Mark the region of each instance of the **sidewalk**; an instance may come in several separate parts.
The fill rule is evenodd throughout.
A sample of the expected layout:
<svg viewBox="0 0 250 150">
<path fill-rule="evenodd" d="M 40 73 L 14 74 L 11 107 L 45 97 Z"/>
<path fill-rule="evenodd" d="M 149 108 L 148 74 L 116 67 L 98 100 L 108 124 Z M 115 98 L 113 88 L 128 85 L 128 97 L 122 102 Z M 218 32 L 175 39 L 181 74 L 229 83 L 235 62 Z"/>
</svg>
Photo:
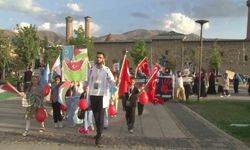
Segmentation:
<svg viewBox="0 0 250 150">
<path fill-rule="evenodd" d="M 146 105 L 143 116 L 136 116 L 136 120 L 134 134 L 130 134 L 128 133 L 125 121 L 125 114 L 120 108 L 116 118 L 110 118 L 109 128 L 103 132 L 104 137 L 103 139 L 104 149 L 184 149 L 237 149 L 242 150 L 249 149 L 242 142 L 228 135 L 186 107 L 181 104 L 173 102 L 167 102 L 165 106 Z M 71 128 L 65 127 L 62 129 L 57 129 L 53 128 L 53 123 L 51 115 L 46 122 L 46 132 L 42 133 L 38 133 L 39 125 L 34 121 L 32 121 L 31 128 L 32 129 L 28 137 L 22 137 L 21 133 L 23 132 L 25 124 L 23 117 L 24 110 L 21 106 L 21 102 L 17 99 L 13 99 L 0 102 L 0 149 L 17 150 L 23 150 L 34 149 L 38 150 L 43 149 L 63 150 L 69 149 L 73 150 L 82 149 L 96 149 L 93 138 L 95 132 L 89 135 L 78 135 L 77 130 L 78 126 Z"/>
</svg>

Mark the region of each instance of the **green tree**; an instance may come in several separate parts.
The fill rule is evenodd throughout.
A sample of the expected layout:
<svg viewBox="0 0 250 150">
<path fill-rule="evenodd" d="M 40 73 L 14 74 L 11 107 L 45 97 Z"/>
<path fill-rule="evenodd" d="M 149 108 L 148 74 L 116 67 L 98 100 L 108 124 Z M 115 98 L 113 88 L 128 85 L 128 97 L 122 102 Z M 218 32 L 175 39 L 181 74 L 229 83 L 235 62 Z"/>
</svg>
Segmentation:
<svg viewBox="0 0 250 150">
<path fill-rule="evenodd" d="M 148 55 L 148 53 L 146 49 L 144 40 L 137 40 L 134 46 L 133 46 L 131 51 L 130 52 L 131 57 L 132 57 L 135 64 L 136 65 L 138 65 L 141 60 Z"/>
<path fill-rule="evenodd" d="M 3 80 L 5 80 L 5 75 L 6 65 L 11 61 L 10 58 L 11 60 L 10 54 L 11 50 L 9 38 L 8 37 L 4 35 L 3 31 L 0 31 L 0 55 L 1 53 L 0 58 L 0 67 L 2 75 L 1 75 Z"/>
<path fill-rule="evenodd" d="M 222 61 L 218 45 L 216 44 L 218 43 L 214 43 L 211 56 L 209 62 L 209 67 L 210 69 L 215 71 L 216 72 L 217 72 L 221 65 Z"/>
<path fill-rule="evenodd" d="M 195 48 L 197 49 L 193 49 L 191 53 L 193 53 L 191 55 L 191 59 L 193 66 L 194 64 L 195 69 L 194 72 L 196 70 L 197 72 L 198 68 L 199 60 L 199 55 L 200 53 L 199 48 Z"/>
<path fill-rule="evenodd" d="M 80 46 L 83 45 L 87 47 L 88 51 L 88 56 L 90 60 L 93 60 L 94 51 L 93 40 L 92 38 L 85 37 L 85 32 L 82 26 L 81 25 L 77 28 L 79 29 L 74 30 L 74 37 L 70 39 L 68 44 L 72 45 L 76 45 Z"/>
<path fill-rule="evenodd" d="M 39 53 L 40 41 L 39 37 L 38 36 L 37 29 L 34 24 L 27 27 L 21 27 L 18 25 L 16 26 L 18 33 L 14 41 L 15 48 L 15 52 L 19 57 L 25 66 L 33 64 Z"/>
<path fill-rule="evenodd" d="M 57 46 L 52 43 L 49 42 L 47 37 L 44 37 L 43 41 L 42 39 L 41 41 L 41 45 L 40 43 L 41 49 L 41 50 L 43 53 L 44 60 L 44 64 L 49 64 L 50 67 L 52 67 L 54 63 L 57 58 L 61 53 L 62 49 L 60 46 Z"/>
</svg>

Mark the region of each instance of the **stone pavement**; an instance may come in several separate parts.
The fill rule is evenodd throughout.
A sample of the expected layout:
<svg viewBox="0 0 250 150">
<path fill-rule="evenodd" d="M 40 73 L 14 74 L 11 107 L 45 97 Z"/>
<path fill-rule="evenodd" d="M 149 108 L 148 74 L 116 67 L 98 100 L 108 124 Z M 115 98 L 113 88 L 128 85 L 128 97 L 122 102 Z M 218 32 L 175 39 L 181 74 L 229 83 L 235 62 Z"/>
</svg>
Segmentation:
<svg viewBox="0 0 250 150">
<path fill-rule="evenodd" d="M 146 105 L 143 116 L 136 116 L 134 134 L 128 134 L 124 116 L 126 115 L 120 108 L 116 117 L 110 119 L 109 129 L 105 130 L 103 139 L 104 149 L 175 149 L 203 149 L 207 150 L 218 149 L 235 149 L 242 150 L 249 149 L 240 141 L 228 135 L 201 117 L 185 106 L 176 102 L 170 101 L 165 104 L 165 106 L 153 105 Z M 17 98 L 13 98 L 4 101 L 0 101 L 0 150 L 31 150 L 35 149 L 38 150 L 42 149 L 65 150 L 69 149 L 73 150 L 84 149 L 97 149 L 94 145 L 94 132 L 89 135 L 81 135 L 77 133 L 77 128 L 81 126 L 79 125 L 73 128 L 65 127 L 61 129 L 57 129 L 53 128 L 53 123 L 51 115 L 46 122 L 46 132 L 42 133 L 38 133 L 39 126 L 36 121 L 32 121 L 30 134 L 26 137 L 22 137 L 21 133 L 24 131 L 25 122 L 23 118 L 24 110 L 21 106 L 21 101 Z"/>
</svg>

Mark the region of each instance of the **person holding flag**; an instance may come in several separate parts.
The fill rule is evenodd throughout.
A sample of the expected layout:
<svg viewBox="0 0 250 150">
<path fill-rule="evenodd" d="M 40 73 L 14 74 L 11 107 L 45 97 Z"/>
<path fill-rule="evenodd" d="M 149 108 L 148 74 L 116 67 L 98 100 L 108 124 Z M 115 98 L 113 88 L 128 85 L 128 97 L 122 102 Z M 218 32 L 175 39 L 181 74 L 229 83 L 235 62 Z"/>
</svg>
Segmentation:
<svg viewBox="0 0 250 150">
<path fill-rule="evenodd" d="M 25 117 L 26 121 L 26 125 L 25 130 L 22 135 L 27 137 L 30 126 L 31 117 L 32 119 L 36 112 L 36 111 L 38 108 L 43 106 L 43 101 L 44 95 L 41 87 L 39 84 L 39 75 L 37 74 L 33 74 L 32 76 L 31 83 L 30 87 L 27 89 L 26 93 L 21 92 L 20 95 L 24 97 L 27 101 L 26 102 L 27 106 L 25 106 L 26 108 Z M 44 122 L 41 122 L 41 127 L 39 131 L 40 132 L 44 132 L 45 129 Z"/>
<path fill-rule="evenodd" d="M 107 108 L 109 104 L 110 99 L 106 98 L 108 96 L 108 92 L 110 91 L 109 87 L 111 86 L 115 86 L 115 81 L 113 75 L 111 71 L 108 67 L 104 65 L 105 59 L 105 54 L 102 52 L 97 52 L 96 57 L 95 65 L 93 67 L 89 69 L 87 82 L 85 82 L 88 89 L 90 105 L 93 112 L 94 117 L 96 125 L 96 129 L 97 133 L 95 137 L 95 143 L 97 147 L 102 147 L 101 143 L 102 133 L 104 126 L 104 108 Z"/>
</svg>

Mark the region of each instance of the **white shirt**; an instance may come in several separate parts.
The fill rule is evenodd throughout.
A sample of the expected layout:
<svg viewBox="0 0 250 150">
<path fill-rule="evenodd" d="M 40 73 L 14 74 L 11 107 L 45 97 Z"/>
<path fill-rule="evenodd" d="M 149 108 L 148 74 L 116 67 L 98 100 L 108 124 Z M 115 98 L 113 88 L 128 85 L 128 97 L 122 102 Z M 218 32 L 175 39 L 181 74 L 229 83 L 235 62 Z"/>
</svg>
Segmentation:
<svg viewBox="0 0 250 150">
<path fill-rule="evenodd" d="M 179 88 L 183 88 L 184 87 L 183 84 L 183 78 L 181 77 L 177 77 L 176 80 L 176 87 Z"/>
<path fill-rule="evenodd" d="M 108 67 L 104 66 L 101 68 L 97 69 L 94 65 L 89 75 L 89 79 L 88 83 L 89 89 L 89 95 L 98 96 L 103 96 L 107 94 L 107 89 L 108 89 L 110 85 L 108 84 L 115 85 L 114 77 L 113 76 L 110 70 Z"/>
</svg>

